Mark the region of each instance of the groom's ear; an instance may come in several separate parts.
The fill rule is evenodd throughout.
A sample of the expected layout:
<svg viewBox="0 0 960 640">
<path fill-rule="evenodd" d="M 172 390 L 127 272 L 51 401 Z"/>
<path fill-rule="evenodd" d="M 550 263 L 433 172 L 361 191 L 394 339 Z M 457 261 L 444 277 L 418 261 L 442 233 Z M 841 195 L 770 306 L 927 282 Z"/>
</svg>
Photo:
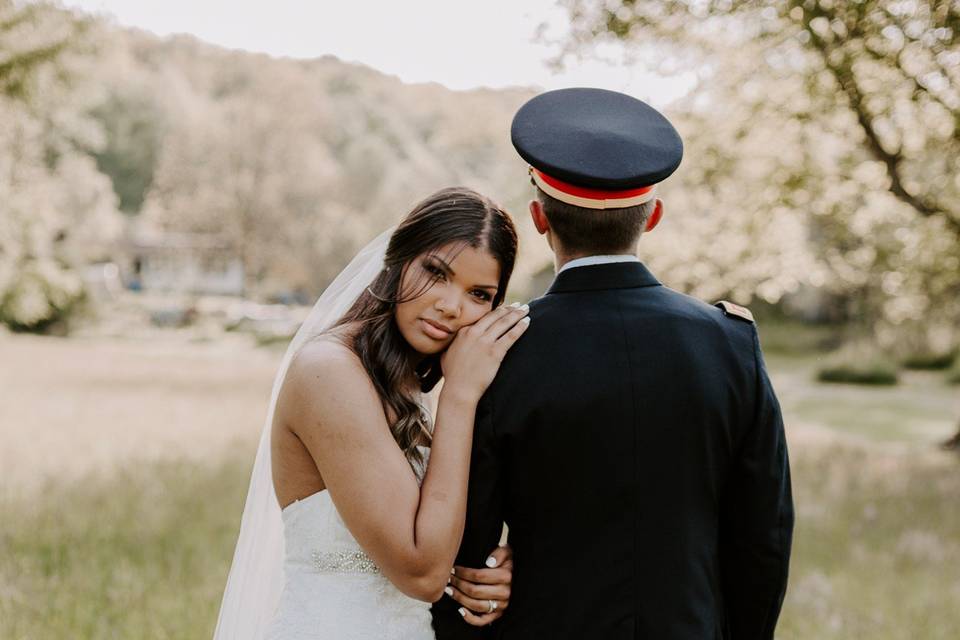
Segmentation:
<svg viewBox="0 0 960 640">
<path fill-rule="evenodd" d="M 529 209 L 533 223 L 539 234 L 544 235 L 550 230 L 549 222 L 544 212 L 542 204 L 539 200 L 534 199 L 529 202 Z"/>
<path fill-rule="evenodd" d="M 659 223 L 662 218 L 664 210 L 662 200 L 658 198 L 655 201 L 654 209 L 649 218 L 644 229 L 644 233 L 652 231 Z"/>
</svg>

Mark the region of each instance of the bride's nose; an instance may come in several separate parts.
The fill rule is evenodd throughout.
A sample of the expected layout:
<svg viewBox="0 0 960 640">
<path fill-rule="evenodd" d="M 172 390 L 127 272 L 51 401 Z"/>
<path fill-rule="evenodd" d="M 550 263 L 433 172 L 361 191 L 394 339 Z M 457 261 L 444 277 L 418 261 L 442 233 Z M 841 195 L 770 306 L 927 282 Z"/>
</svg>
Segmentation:
<svg viewBox="0 0 960 640">
<path fill-rule="evenodd" d="M 455 292 L 449 290 L 443 294 L 438 296 L 435 301 L 435 309 L 445 316 L 453 318 L 458 318 L 460 314 L 460 296 Z"/>
</svg>

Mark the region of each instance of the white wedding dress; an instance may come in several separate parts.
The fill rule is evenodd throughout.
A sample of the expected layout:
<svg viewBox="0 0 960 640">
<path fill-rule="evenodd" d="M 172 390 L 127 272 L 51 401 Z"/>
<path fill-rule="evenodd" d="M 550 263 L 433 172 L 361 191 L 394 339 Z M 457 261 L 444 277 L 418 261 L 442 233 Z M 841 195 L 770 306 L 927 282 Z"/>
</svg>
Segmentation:
<svg viewBox="0 0 960 640">
<path fill-rule="evenodd" d="M 296 502 L 281 511 L 273 488 L 270 437 L 278 396 L 292 357 L 302 346 L 332 326 L 384 268 L 384 259 L 394 228 L 390 228 L 364 247 L 325 290 L 292 340 L 277 373 L 255 461 L 236 546 L 214 634 L 216 640 L 434 640 L 429 604 L 406 596 L 384 577 L 350 533 L 325 490 Z M 418 479 L 422 483 L 428 450 L 424 450 L 424 464 L 414 468 Z"/>
<path fill-rule="evenodd" d="M 342 520 L 328 493 L 324 490 L 288 505 L 282 512 L 285 547 L 283 590 L 278 608 L 265 636 L 267 640 L 435 640 L 431 624 L 430 604 L 406 596 L 387 580 L 361 548 Z M 415 469 L 419 482 L 423 479 L 430 448 L 422 447 L 424 466 Z"/>
</svg>

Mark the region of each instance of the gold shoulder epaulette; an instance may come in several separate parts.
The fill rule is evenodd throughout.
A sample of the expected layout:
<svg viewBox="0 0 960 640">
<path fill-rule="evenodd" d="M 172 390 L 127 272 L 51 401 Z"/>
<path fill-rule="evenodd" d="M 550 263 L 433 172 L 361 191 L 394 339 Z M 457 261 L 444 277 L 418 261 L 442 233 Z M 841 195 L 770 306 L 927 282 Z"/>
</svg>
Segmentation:
<svg viewBox="0 0 960 640">
<path fill-rule="evenodd" d="M 726 315 L 736 317 L 751 323 L 754 323 L 754 318 L 750 310 L 744 307 L 728 301 L 720 301 L 714 304 L 723 310 Z"/>
</svg>

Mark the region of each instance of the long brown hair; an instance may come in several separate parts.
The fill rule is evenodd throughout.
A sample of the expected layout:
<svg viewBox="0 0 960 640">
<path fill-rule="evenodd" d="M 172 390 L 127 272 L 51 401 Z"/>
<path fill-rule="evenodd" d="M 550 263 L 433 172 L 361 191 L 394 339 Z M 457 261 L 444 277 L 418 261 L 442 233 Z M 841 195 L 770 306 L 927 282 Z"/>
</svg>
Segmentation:
<svg viewBox="0 0 960 640">
<path fill-rule="evenodd" d="M 425 439 L 429 442 L 431 435 L 428 415 L 409 391 L 406 383 L 416 374 L 423 392 L 429 391 L 441 378 L 439 354 L 425 358 L 414 370 L 411 360 L 413 350 L 403 337 L 395 320 L 395 305 L 414 299 L 427 291 L 434 281 L 429 279 L 414 283 L 410 291 L 400 291 L 404 267 L 420 256 L 452 243 L 455 253 L 467 246 L 488 251 L 499 262 L 500 274 L 497 291 L 492 301 L 493 309 L 501 304 L 514 266 L 517 248 L 517 234 L 510 216 L 491 200 L 468 188 L 454 187 L 440 190 L 421 201 L 405 216 L 391 236 L 384 261 L 384 268 L 332 329 L 356 322 L 359 327 L 347 344 L 359 358 L 376 388 L 387 415 L 395 417 L 389 429 L 409 460 L 422 463 L 423 459 L 416 446 Z"/>
</svg>

